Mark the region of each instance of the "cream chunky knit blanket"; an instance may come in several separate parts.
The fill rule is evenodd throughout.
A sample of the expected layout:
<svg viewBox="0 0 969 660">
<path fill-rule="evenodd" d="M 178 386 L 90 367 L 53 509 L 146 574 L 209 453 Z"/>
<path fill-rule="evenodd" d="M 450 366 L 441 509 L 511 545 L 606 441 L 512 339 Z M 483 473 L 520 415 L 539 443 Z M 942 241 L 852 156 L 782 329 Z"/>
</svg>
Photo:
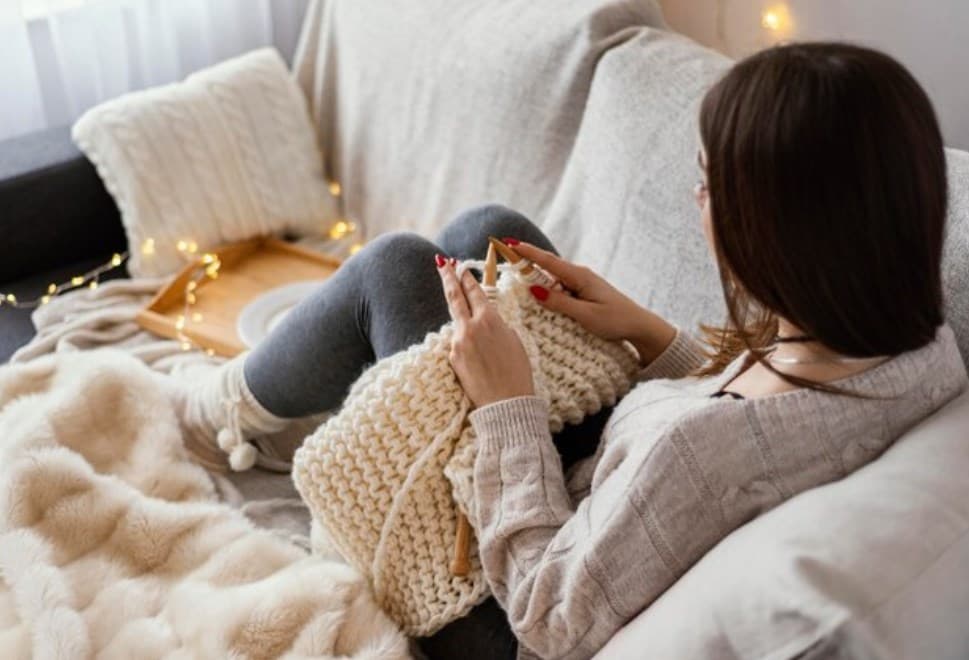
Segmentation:
<svg viewBox="0 0 969 660">
<path fill-rule="evenodd" d="M 408 658 L 407 641 L 374 602 L 364 579 L 349 566 L 312 556 L 270 532 L 255 529 L 240 512 L 218 502 L 212 478 L 189 459 L 183 446 L 166 378 L 118 349 L 44 355 L 25 364 L 0 367 L 0 658 L 86 659 L 91 658 Z"/>
<path fill-rule="evenodd" d="M 474 433 L 467 417 L 471 407 L 448 361 L 453 325 L 448 323 L 421 343 L 374 363 L 353 385 L 340 410 L 308 437 L 294 459 L 294 482 L 313 513 L 314 526 L 348 562 L 369 577 L 378 603 L 409 635 L 427 636 L 470 610 L 488 594 L 475 542 L 471 545 L 471 573 L 465 577 L 451 575 L 450 563 L 455 545 L 457 510 L 465 512 L 475 527 L 476 513 L 472 492 Z M 503 318 L 519 333 L 534 371 L 536 394 L 550 401 L 550 431 L 555 432 L 614 402 L 630 388 L 639 366 L 637 352 L 626 342 L 608 342 L 588 333 L 572 319 L 539 306 L 511 268 L 503 268 L 498 281 L 496 303 Z M 464 262 L 461 267 L 480 267 L 480 262 Z"/>
</svg>

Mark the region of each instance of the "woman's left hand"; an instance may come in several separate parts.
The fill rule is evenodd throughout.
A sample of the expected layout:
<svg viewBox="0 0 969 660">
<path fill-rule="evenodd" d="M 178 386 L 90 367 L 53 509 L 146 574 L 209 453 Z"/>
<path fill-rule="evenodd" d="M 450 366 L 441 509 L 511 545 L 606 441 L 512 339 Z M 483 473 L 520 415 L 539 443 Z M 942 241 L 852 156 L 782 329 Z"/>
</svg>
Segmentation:
<svg viewBox="0 0 969 660">
<path fill-rule="evenodd" d="M 504 399 L 534 394 L 533 375 L 527 354 L 517 332 L 506 323 L 470 271 L 465 271 L 459 279 L 451 260 L 446 260 L 438 269 L 454 328 L 449 360 L 464 390 L 474 405 L 479 408 Z"/>
</svg>

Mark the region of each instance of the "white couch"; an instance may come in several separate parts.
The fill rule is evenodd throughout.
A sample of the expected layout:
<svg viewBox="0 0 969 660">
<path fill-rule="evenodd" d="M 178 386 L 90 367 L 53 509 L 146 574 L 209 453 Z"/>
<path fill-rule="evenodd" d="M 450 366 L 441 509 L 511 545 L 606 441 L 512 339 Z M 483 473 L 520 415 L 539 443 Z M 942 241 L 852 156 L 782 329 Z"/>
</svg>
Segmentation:
<svg viewBox="0 0 969 660">
<path fill-rule="evenodd" d="M 520 210 L 543 227 L 566 257 L 588 264 L 642 303 L 683 326 L 723 319 L 715 269 L 707 254 L 690 191 L 696 180 L 696 108 L 705 88 L 731 64 L 727 59 L 665 30 L 661 13 L 652 0 L 431 0 L 403 5 L 389 0 L 312 0 L 294 69 L 311 103 L 330 175 L 342 183 L 347 215 L 363 224 L 369 238 L 387 230 L 410 229 L 427 235 L 468 206 L 495 201 Z M 964 395 L 904 436 L 887 454 L 845 480 L 806 492 L 744 526 L 718 545 L 661 598 L 627 625 L 598 655 L 603 658 L 969 658 L 969 461 L 969 395 Z M 969 153 L 949 151 L 951 202 L 945 269 L 948 315 L 964 355 L 969 355 Z"/>
</svg>

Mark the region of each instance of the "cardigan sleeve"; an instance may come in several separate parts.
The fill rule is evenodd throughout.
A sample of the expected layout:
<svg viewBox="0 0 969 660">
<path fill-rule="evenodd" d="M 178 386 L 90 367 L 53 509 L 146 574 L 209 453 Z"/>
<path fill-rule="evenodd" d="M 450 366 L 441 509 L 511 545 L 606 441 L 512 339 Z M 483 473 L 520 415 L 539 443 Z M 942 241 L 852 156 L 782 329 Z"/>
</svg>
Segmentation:
<svg viewBox="0 0 969 660">
<path fill-rule="evenodd" d="M 474 472 L 474 490 L 478 508 L 477 535 L 484 575 L 522 645 L 543 658 L 590 658 L 631 618 L 669 587 L 719 536 L 721 525 L 714 505 L 704 498 L 666 441 L 659 453 L 651 450 L 649 460 L 624 460 L 575 508 L 571 504 L 562 473 L 561 462 L 548 429 L 548 403 L 539 397 L 525 396 L 500 401 L 475 410 L 469 415 L 479 441 Z M 647 502 L 640 497 L 656 497 L 656 502 Z M 644 477 L 652 483 L 641 489 Z"/>
<path fill-rule="evenodd" d="M 666 378 L 681 378 L 686 376 L 705 362 L 706 358 L 700 343 L 689 333 L 676 326 L 676 333 L 672 341 L 661 354 L 640 370 L 636 377 L 637 381 Z"/>
</svg>

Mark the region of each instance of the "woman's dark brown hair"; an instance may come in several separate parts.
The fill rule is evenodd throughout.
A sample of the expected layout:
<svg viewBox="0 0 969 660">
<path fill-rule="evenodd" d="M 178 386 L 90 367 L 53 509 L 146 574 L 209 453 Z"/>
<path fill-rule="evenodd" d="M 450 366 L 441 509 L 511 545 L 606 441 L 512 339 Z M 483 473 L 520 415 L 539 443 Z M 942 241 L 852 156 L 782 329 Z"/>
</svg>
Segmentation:
<svg viewBox="0 0 969 660">
<path fill-rule="evenodd" d="M 943 319 L 940 265 L 947 203 L 946 165 L 940 129 L 928 96 L 905 68 L 884 53 L 844 43 L 805 43 L 780 46 L 758 53 L 736 64 L 705 96 L 700 110 L 700 132 L 707 159 L 707 181 L 712 217 L 712 236 L 728 311 L 726 328 L 703 327 L 713 358 L 700 374 L 718 373 L 745 348 L 767 368 L 795 385 L 843 393 L 839 388 L 779 373 L 764 360 L 762 351 L 777 331 L 777 316 L 784 317 L 831 350 L 854 357 L 893 355 L 930 343 Z"/>
</svg>

